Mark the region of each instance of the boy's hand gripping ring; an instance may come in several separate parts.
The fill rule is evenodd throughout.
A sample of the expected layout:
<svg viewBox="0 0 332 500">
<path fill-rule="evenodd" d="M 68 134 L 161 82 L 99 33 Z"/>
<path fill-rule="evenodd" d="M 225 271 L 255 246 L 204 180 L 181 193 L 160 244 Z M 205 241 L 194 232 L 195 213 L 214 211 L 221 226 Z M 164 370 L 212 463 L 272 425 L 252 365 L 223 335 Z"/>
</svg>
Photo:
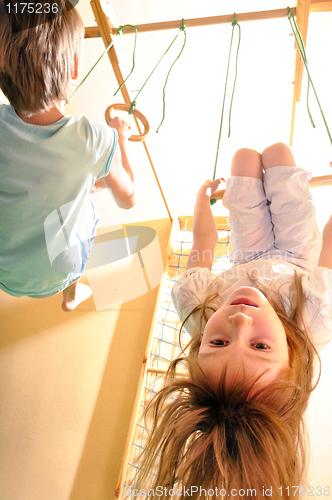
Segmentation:
<svg viewBox="0 0 332 500">
<path fill-rule="evenodd" d="M 132 109 L 131 105 L 120 103 L 118 104 L 114 104 L 108 107 L 105 112 L 105 119 L 107 124 L 109 125 L 109 123 L 113 117 L 112 114 L 112 110 L 118 110 L 125 111 L 129 112 L 131 109 L 131 113 L 137 117 L 143 124 L 144 128 L 143 132 L 139 135 L 132 135 L 128 140 L 135 142 L 144 141 L 146 137 L 149 132 L 150 128 L 148 121 L 144 115 L 136 109 Z"/>
</svg>

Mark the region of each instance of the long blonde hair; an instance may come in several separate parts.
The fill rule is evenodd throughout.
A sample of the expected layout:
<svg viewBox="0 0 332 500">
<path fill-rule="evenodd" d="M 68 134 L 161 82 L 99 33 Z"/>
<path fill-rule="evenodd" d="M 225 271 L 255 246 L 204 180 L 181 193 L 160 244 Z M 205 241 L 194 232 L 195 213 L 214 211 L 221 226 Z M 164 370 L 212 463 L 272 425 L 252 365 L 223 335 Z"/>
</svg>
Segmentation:
<svg viewBox="0 0 332 500">
<path fill-rule="evenodd" d="M 289 364 L 278 380 L 265 387 L 251 391 L 258 379 L 238 380 L 231 385 L 225 383 L 227 365 L 223 369 L 218 388 L 215 392 L 199 365 L 197 357 L 201 339 L 199 334 L 190 342 L 187 353 L 171 362 L 163 388 L 156 394 L 146 409 L 146 416 L 151 432 L 140 460 L 140 468 L 135 488 L 144 488 L 151 498 L 165 499 L 175 493 L 174 497 L 183 500 L 191 493 L 191 498 L 216 498 L 230 495 L 234 498 L 251 498 L 262 499 L 271 496 L 275 499 L 300 498 L 295 491 L 287 486 L 304 484 L 307 467 L 307 450 L 306 433 L 303 417 L 311 393 L 319 380 L 314 380 L 314 360 L 317 352 L 303 326 L 302 312 L 305 299 L 301 284 L 301 277 L 295 274 L 294 281 L 297 299 L 292 309 L 286 314 L 280 290 L 262 290 L 268 297 L 285 329 L 289 350 Z M 203 324 L 211 316 L 213 295 L 190 314 L 200 311 L 200 320 Z"/>
</svg>

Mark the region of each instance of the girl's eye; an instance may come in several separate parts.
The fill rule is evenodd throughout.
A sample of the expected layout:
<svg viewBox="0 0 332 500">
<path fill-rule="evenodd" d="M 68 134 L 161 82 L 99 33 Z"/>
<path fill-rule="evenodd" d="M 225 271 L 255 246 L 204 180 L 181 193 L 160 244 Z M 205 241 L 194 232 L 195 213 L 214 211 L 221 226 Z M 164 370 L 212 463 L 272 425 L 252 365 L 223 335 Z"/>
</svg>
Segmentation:
<svg viewBox="0 0 332 500">
<path fill-rule="evenodd" d="M 269 350 L 269 348 L 266 344 L 262 343 L 254 343 L 256 344 L 252 344 L 256 349 L 263 350 Z"/>
<path fill-rule="evenodd" d="M 228 341 L 220 340 L 213 340 L 215 341 L 211 341 L 211 344 L 219 346 L 223 346 L 228 344 Z"/>
</svg>

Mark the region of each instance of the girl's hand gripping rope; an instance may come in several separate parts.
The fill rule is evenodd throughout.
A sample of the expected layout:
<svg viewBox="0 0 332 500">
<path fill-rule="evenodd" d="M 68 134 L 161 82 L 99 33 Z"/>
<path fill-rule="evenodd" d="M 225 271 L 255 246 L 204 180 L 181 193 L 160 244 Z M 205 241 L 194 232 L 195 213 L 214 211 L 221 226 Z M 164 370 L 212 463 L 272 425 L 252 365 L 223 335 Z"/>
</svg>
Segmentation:
<svg viewBox="0 0 332 500">
<path fill-rule="evenodd" d="M 213 259 L 213 255 L 215 247 L 218 241 L 218 235 L 210 204 L 210 197 L 219 192 L 218 189 L 221 183 L 225 179 L 218 179 L 214 180 L 207 180 L 202 186 L 198 192 L 196 200 L 193 218 L 193 246 L 188 259 L 187 268 L 188 269 L 195 267 L 206 267 L 211 270 Z"/>
<path fill-rule="evenodd" d="M 214 183 L 216 182 L 218 183 L 213 192 L 212 187 L 211 188 L 210 198 L 211 200 L 211 205 L 215 203 L 218 199 L 219 200 L 223 199 L 225 191 L 225 187 L 222 188 L 224 189 L 218 189 L 221 185 L 225 186 L 225 179 L 223 178 L 219 178 L 221 179 L 217 179 L 214 181 L 207 181 L 207 183 L 210 182 Z"/>
<path fill-rule="evenodd" d="M 212 180 L 208 180 L 203 184 L 198 193 L 197 198 L 202 192 L 209 196 L 212 199 L 222 199 L 224 195 L 225 189 L 217 189 L 221 186 L 224 185 L 225 181 L 224 177 L 219 179 Z"/>
</svg>

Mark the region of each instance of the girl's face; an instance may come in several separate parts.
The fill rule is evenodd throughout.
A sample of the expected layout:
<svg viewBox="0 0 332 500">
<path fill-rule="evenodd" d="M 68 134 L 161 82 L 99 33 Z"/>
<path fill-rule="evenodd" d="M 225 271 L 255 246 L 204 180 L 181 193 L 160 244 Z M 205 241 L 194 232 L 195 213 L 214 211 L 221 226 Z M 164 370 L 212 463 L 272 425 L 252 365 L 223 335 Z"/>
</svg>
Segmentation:
<svg viewBox="0 0 332 500">
<path fill-rule="evenodd" d="M 217 388 L 223 366 L 228 362 L 226 381 L 231 382 L 242 373 L 241 370 L 244 366 L 246 377 L 251 376 L 255 378 L 266 371 L 258 381 L 258 385 L 265 385 L 275 380 L 279 374 L 288 364 L 288 348 L 285 330 L 275 311 L 264 295 L 257 289 L 245 286 L 239 288 L 230 295 L 226 301 L 212 316 L 208 321 L 205 328 L 198 356 L 199 364 L 215 389 Z"/>
</svg>

